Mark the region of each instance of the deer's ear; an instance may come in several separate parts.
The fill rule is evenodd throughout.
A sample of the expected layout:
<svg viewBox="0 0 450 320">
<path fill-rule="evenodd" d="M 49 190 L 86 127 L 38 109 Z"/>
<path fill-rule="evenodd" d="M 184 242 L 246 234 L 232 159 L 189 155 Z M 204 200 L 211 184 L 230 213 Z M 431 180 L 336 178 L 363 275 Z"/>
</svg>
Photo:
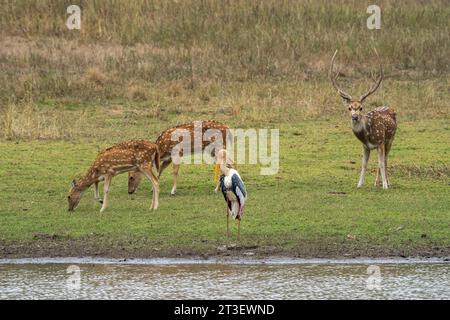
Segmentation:
<svg viewBox="0 0 450 320">
<path fill-rule="evenodd" d="M 76 183 L 75 179 L 73 179 L 71 183 L 71 187 L 75 187 Z"/>
</svg>

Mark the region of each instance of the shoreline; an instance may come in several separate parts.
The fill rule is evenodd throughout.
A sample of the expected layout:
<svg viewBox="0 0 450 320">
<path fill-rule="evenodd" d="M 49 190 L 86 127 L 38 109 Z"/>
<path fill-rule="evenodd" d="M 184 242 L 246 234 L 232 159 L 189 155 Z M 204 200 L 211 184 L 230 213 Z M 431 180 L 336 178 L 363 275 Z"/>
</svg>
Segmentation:
<svg viewBox="0 0 450 320">
<path fill-rule="evenodd" d="M 54 257 L 26 258 L 0 258 L 0 265 L 52 264 L 69 264 L 92 265 L 145 265 L 149 266 L 180 265 L 332 265 L 336 264 L 343 265 L 359 265 L 378 264 L 382 265 L 395 264 L 425 264 L 429 263 L 446 264 L 450 264 L 450 258 L 436 257 L 425 258 L 417 257 L 396 257 L 372 258 L 368 257 L 350 258 L 297 258 L 277 256 L 253 258 L 249 257 L 217 257 L 203 258 L 199 256 L 187 258 L 132 258 L 116 259 L 104 257 Z"/>
<path fill-rule="evenodd" d="M 134 259 L 198 259 L 202 260 L 217 259 L 271 259 L 275 257 L 286 259 L 333 260 L 364 259 L 419 259 L 423 260 L 436 259 L 443 261 L 450 261 L 450 247 L 412 247 L 400 249 L 379 246 L 373 247 L 363 245 L 359 246 L 331 246 L 325 243 L 313 246 L 307 245 L 295 248 L 286 248 L 274 246 L 260 246 L 231 243 L 207 248 L 174 247 L 158 249 L 150 247 L 132 248 L 115 245 L 104 245 L 78 240 L 63 241 L 15 242 L 0 241 L 0 259 L 24 259 L 74 257 L 82 258 L 87 257 L 93 258 L 129 260 Z"/>
</svg>

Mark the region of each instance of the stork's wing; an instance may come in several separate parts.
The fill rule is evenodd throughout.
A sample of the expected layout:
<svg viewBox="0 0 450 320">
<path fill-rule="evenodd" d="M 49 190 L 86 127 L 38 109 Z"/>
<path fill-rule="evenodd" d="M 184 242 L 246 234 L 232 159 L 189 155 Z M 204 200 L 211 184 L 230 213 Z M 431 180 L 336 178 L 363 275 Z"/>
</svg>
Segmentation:
<svg viewBox="0 0 450 320">
<path fill-rule="evenodd" d="M 237 174 L 233 174 L 232 179 L 232 191 L 236 196 L 238 200 L 240 208 L 243 208 L 247 195 L 245 185 L 241 178 Z"/>
<path fill-rule="evenodd" d="M 222 194 L 223 194 L 224 198 L 227 203 L 227 205 L 230 211 L 232 209 L 230 201 L 229 201 L 227 196 L 227 192 L 224 179 L 225 179 L 225 176 L 223 175 L 221 175 L 219 180 Z"/>
<path fill-rule="evenodd" d="M 221 187 L 221 191 L 225 199 L 226 200 L 227 200 L 226 193 L 225 181 L 224 183 L 225 176 L 223 175 L 221 175 L 219 179 L 220 187 Z"/>
</svg>

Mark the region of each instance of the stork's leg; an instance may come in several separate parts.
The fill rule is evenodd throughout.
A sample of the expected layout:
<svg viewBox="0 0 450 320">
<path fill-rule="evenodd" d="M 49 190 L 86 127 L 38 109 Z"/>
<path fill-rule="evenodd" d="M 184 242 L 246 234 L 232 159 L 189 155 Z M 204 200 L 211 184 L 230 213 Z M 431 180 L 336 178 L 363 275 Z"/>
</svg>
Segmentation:
<svg viewBox="0 0 450 320">
<path fill-rule="evenodd" d="M 242 219 L 238 218 L 238 231 L 237 240 L 240 241 L 240 220 Z"/>
<path fill-rule="evenodd" d="M 106 175 L 104 182 L 104 197 L 102 206 L 100 212 L 102 212 L 107 208 L 108 204 L 108 195 L 112 179 L 112 176 L 108 175 Z"/>
<path fill-rule="evenodd" d="M 230 236 L 229 225 L 229 218 L 228 205 L 226 208 L 227 225 L 227 231 L 226 235 L 227 233 L 227 238 L 231 237 Z"/>
</svg>

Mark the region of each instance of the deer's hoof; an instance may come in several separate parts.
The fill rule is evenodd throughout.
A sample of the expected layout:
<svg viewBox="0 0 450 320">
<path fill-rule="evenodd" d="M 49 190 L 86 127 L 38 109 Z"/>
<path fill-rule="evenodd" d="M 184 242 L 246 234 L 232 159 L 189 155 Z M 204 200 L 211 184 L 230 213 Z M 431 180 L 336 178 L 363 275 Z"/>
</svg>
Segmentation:
<svg viewBox="0 0 450 320">
<path fill-rule="evenodd" d="M 152 202 L 150 209 L 151 210 L 156 210 L 158 208 L 159 204 L 157 203 L 158 204 L 153 204 Z"/>
</svg>

